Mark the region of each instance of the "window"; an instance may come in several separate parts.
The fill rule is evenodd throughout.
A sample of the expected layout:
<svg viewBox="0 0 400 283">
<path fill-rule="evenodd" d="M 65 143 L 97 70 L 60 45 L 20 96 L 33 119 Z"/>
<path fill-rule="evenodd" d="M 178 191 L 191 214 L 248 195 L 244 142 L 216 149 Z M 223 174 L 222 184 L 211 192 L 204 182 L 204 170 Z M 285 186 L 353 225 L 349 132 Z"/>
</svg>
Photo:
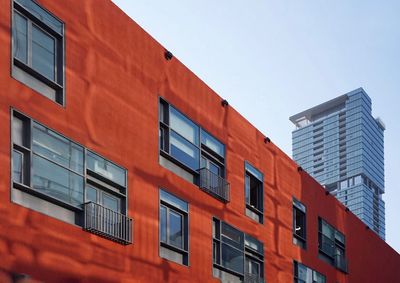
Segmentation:
<svg viewBox="0 0 400 283">
<path fill-rule="evenodd" d="M 187 266 L 189 262 L 188 254 L 189 250 L 188 233 L 188 204 L 184 201 L 163 190 L 160 190 L 159 230 L 160 236 L 160 256 L 167 259 Z"/>
<path fill-rule="evenodd" d="M 83 167 L 84 149 L 79 145 L 69 140 L 20 114 L 15 112 L 13 119 L 13 180 L 15 185 L 23 188 L 28 187 L 36 193 L 41 195 L 45 198 L 60 202 L 66 205 L 79 208 L 83 203 L 83 198 L 84 176 Z"/>
<path fill-rule="evenodd" d="M 32 0 L 13 0 L 12 27 L 12 73 L 13 77 L 40 93 L 60 104 L 64 105 L 64 24 L 59 20 Z"/>
<path fill-rule="evenodd" d="M 325 261 L 336 267 L 338 269 L 344 272 L 347 272 L 347 261 L 345 255 L 345 236 L 324 220 L 319 217 L 319 231 L 318 235 L 319 241 L 319 257 Z"/>
<path fill-rule="evenodd" d="M 306 248 L 306 207 L 299 201 L 294 198 L 293 199 L 293 243 L 303 248 Z"/>
<path fill-rule="evenodd" d="M 247 162 L 245 162 L 245 191 L 246 211 L 246 215 L 259 222 L 259 223 L 263 223 L 263 174 L 258 170 Z"/>
<path fill-rule="evenodd" d="M 160 98 L 159 109 L 159 136 L 160 164 L 186 179 L 194 183 L 198 184 L 200 188 L 215 197 L 223 201 L 229 201 L 229 185 L 225 179 L 225 145 L 220 142 L 215 138 L 184 115 L 164 100 Z"/>
<path fill-rule="evenodd" d="M 320 273 L 302 264 L 295 261 L 294 262 L 294 283 L 326 283 L 326 277 Z"/>
<path fill-rule="evenodd" d="M 85 189 L 86 190 L 85 199 L 86 203 L 91 202 L 100 205 L 116 213 L 126 214 L 126 170 L 120 167 L 100 156 L 91 151 L 86 150 L 86 169 L 87 173 Z"/>
<path fill-rule="evenodd" d="M 219 278 L 223 281 L 242 282 L 253 282 L 257 283 L 264 282 L 264 269 L 263 265 L 264 255 L 263 244 L 254 238 L 240 231 L 224 222 L 214 218 L 213 221 L 213 272 L 214 276 Z"/>
<path fill-rule="evenodd" d="M 127 216 L 127 174 L 126 170 L 89 150 L 86 150 L 85 160 L 86 162 L 85 202 L 84 207 L 85 217 L 84 228 L 89 231 L 111 239 L 122 244 L 128 244 L 132 243 L 132 220 Z"/>
<path fill-rule="evenodd" d="M 83 226 L 86 230 L 125 244 L 131 243 L 131 219 L 126 216 L 127 209 L 126 200 L 127 189 L 126 182 L 126 170 L 101 157 L 59 134 L 16 111 L 13 111 L 12 120 L 12 178 L 13 182 L 12 193 L 13 201 L 30 208 L 71 223 Z"/>
</svg>

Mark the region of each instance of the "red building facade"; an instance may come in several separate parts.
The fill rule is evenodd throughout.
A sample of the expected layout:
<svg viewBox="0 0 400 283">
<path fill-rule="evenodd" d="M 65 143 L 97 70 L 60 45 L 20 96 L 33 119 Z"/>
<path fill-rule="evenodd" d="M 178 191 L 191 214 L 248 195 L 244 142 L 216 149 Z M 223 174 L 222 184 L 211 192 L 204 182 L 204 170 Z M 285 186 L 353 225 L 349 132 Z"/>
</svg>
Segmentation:
<svg viewBox="0 0 400 283">
<path fill-rule="evenodd" d="M 0 202 L 0 282 L 168 282 L 294 282 L 400 282 L 400 256 L 308 175 L 267 138 L 136 24 L 110 1 L 0 0 L 0 90 Z"/>
</svg>

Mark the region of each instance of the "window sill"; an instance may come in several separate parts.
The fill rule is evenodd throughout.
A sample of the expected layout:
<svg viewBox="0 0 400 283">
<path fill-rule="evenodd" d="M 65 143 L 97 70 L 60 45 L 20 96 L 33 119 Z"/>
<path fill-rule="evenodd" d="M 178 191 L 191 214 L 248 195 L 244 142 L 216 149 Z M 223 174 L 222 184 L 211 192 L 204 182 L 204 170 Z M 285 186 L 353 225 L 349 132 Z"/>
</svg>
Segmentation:
<svg viewBox="0 0 400 283">
<path fill-rule="evenodd" d="M 56 90 L 62 90 L 63 87 L 59 84 L 49 79 L 30 67 L 18 59 L 16 58 L 14 58 L 14 65 L 33 76 L 34 77 L 43 82 L 52 88 Z"/>
<path fill-rule="evenodd" d="M 200 174 L 195 170 L 187 166 L 181 162 L 177 159 L 173 157 L 167 152 L 161 149 L 159 151 L 162 156 L 175 164 L 191 174 L 195 176 L 197 176 Z"/>
<path fill-rule="evenodd" d="M 294 235 L 292 236 L 300 241 L 304 242 L 305 243 L 306 243 L 306 239 L 296 234 L 292 234 Z"/>
<path fill-rule="evenodd" d="M 36 190 L 24 184 L 13 182 L 13 188 L 17 189 L 32 195 L 50 202 L 56 205 L 58 205 L 69 210 L 71 210 L 77 212 L 82 212 L 84 208 L 77 207 L 55 198 L 47 195 Z"/>
<path fill-rule="evenodd" d="M 295 234 L 293 234 L 293 244 L 305 250 L 307 249 L 307 245 L 306 240 L 300 237 Z"/>
<path fill-rule="evenodd" d="M 185 254 L 186 254 L 189 252 L 185 250 L 174 246 L 166 243 L 164 242 L 160 242 L 160 245 L 165 248 L 169 249 L 178 253 Z"/>
<path fill-rule="evenodd" d="M 215 263 L 213 263 L 213 267 L 223 271 L 231 274 L 238 277 L 243 278 L 244 278 L 244 274 L 242 274 L 238 272 L 225 267 L 219 264 Z"/>
<path fill-rule="evenodd" d="M 259 210 L 255 207 L 246 203 L 246 208 L 252 211 L 260 216 L 263 216 L 263 212 Z"/>
<path fill-rule="evenodd" d="M 55 103 L 60 106 L 64 106 L 64 91 L 63 87 L 55 82 L 50 80 L 15 58 L 13 58 L 12 69 L 12 77 L 19 82 L 32 89 L 38 93 L 48 98 Z"/>
<path fill-rule="evenodd" d="M 264 217 L 263 212 L 262 212 L 258 210 L 254 207 L 247 204 L 246 203 L 245 214 L 245 215 L 257 223 L 262 225 L 263 223 L 264 225 Z"/>
</svg>

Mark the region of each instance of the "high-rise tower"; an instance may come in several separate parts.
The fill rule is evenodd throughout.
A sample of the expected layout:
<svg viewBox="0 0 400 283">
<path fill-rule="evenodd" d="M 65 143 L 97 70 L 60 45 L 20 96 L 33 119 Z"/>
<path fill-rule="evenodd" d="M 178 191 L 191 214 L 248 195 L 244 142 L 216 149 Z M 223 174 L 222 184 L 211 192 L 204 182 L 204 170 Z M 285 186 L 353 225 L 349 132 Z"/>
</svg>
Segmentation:
<svg viewBox="0 0 400 283">
<path fill-rule="evenodd" d="M 385 211 L 382 196 L 384 192 L 384 133 L 385 127 L 381 119 L 372 117 L 371 108 L 371 99 L 363 89 L 359 88 L 353 91 L 294 115 L 289 119 L 295 124 L 296 128 L 292 133 L 292 141 L 293 159 L 326 188 L 331 193 L 377 233 L 383 240 L 385 237 Z"/>
</svg>

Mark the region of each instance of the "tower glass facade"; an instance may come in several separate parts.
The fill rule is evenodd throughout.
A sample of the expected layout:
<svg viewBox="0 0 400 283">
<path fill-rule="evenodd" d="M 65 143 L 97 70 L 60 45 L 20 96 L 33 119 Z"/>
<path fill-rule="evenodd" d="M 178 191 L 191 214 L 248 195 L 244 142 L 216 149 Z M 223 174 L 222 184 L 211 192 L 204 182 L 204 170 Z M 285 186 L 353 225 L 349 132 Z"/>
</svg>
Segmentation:
<svg viewBox="0 0 400 283">
<path fill-rule="evenodd" d="M 384 133 L 385 127 L 381 119 L 372 117 L 371 108 L 371 100 L 364 90 L 360 88 L 290 117 L 296 128 L 292 133 L 292 142 L 293 158 L 299 165 L 319 182 L 332 194 L 354 213 L 383 239 L 385 239 L 385 206 L 382 196 L 384 192 Z"/>
</svg>

